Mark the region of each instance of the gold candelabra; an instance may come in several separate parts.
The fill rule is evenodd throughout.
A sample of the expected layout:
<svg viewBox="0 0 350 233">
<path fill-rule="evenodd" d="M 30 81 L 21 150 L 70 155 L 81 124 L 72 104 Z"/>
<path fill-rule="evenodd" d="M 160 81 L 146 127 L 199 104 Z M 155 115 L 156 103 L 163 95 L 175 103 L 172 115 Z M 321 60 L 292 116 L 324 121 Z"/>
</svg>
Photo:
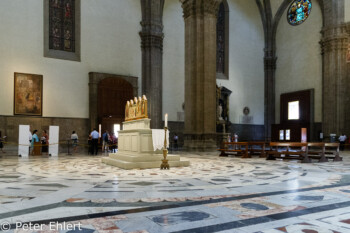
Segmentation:
<svg viewBox="0 0 350 233">
<path fill-rule="evenodd" d="M 168 152 L 167 147 L 167 127 L 164 127 L 165 133 L 164 146 L 163 151 L 163 155 L 164 159 L 162 161 L 162 165 L 161 163 L 160 169 L 170 169 L 168 162 L 167 156 Z"/>
</svg>

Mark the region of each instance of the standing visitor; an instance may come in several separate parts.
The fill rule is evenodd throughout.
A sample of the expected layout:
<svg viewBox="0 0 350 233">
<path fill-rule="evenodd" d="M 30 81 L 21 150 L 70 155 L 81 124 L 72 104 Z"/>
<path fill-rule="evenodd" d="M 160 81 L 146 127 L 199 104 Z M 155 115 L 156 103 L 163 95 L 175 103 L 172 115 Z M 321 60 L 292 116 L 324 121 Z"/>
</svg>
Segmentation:
<svg viewBox="0 0 350 233">
<path fill-rule="evenodd" d="M 74 130 L 71 135 L 72 144 L 73 148 L 73 153 L 76 153 L 77 151 L 78 136 Z"/>
<path fill-rule="evenodd" d="M 94 128 L 90 135 L 91 135 L 92 141 L 92 150 L 93 154 L 97 155 L 98 151 L 98 144 L 99 134 L 96 129 L 97 128 Z"/>
<path fill-rule="evenodd" d="M 178 136 L 175 132 L 174 139 L 174 149 L 177 150 L 178 150 Z"/>
<path fill-rule="evenodd" d="M 88 136 L 88 154 L 93 154 L 93 153 L 92 138 L 90 134 Z"/>
<path fill-rule="evenodd" d="M 43 130 L 42 133 L 41 141 L 42 145 L 42 152 L 48 153 L 48 146 L 49 142 L 47 141 L 49 141 L 49 137 L 46 130 Z"/>
<path fill-rule="evenodd" d="M 118 139 L 115 134 L 116 133 L 112 133 L 111 140 L 111 147 L 112 153 L 116 153 L 118 141 Z"/>
<path fill-rule="evenodd" d="M 102 136 L 103 141 L 102 144 L 102 152 L 105 150 L 107 150 L 107 153 L 109 149 L 108 146 L 108 142 L 110 141 L 109 138 L 110 140 L 109 132 L 106 130 L 104 134 Z"/>
<path fill-rule="evenodd" d="M 233 142 L 238 142 L 238 137 L 237 133 L 234 133 L 233 140 Z M 236 145 L 234 145 L 234 149 L 238 149 L 238 146 Z"/>
<path fill-rule="evenodd" d="M 343 151 L 345 146 L 345 143 L 347 138 L 345 134 L 341 134 L 341 135 L 338 140 L 339 140 L 340 144 L 340 150 Z"/>
</svg>

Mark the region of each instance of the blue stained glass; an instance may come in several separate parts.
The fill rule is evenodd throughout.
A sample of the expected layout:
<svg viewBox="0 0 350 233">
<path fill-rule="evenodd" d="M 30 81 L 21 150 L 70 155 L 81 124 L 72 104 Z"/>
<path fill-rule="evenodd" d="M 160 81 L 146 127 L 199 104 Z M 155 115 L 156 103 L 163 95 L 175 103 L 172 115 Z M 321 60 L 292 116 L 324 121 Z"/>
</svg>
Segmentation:
<svg viewBox="0 0 350 233">
<path fill-rule="evenodd" d="M 311 0 L 295 0 L 290 6 L 288 10 L 287 17 L 288 22 L 292 25 L 295 26 L 300 24 L 304 22 L 308 17 L 311 11 L 312 5 Z"/>
</svg>

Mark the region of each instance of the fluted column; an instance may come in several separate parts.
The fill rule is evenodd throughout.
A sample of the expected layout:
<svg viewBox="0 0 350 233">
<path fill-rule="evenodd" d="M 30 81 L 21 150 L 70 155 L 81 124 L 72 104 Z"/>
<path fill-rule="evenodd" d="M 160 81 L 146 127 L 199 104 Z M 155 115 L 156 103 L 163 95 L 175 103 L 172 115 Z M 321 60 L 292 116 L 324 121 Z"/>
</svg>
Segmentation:
<svg viewBox="0 0 350 233">
<path fill-rule="evenodd" d="M 151 120 L 151 128 L 163 128 L 162 119 L 162 75 L 163 35 L 163 25 L 162 20 L 164 0 L 141 0 L 142 15 L 142 19 L 141 23 L 142 29 L 140 33 L 142 53 L 142 94 L 146 95 L 148 99 L 148 114 Z"/>
<path fill-rule="evenodd" d="M 340 0 L 338 1 L 324 1 L 325 14 L 324 17 L 325 20 L 322 32 L 322 36 L 321 44 L 323 56 L 323 131 L 326 137 L 331 133 L 337 133 L 335 134 L 345 133 L 349 135 L 350 132 L 345 132 L 344 130 L 348 129 L 346 118 L 346 114 L 348 101 L 347 86 L 349 81 L 347 77 L 346 54 L 348 43 L 348 35 L 346 31 L 346 26 L 344 23 L 344 0 Z"/>
<path fill-rule="evenodd" d="M 182 4 L 184 21 L 185 21 L 185 129 L 184 134 L 185 138 L 185 148 L 188 150 L 195 150 L 202 151 L 211 150 L 216 148 L 216 27 L 218 8 L 221 0 L 180 0 Z"/>
<path fill-rule="evenodd" d="M 321 42 L 323 57 L 323 131 L 327 137 L 331 133 L 339 134 L 344 132 L 346 126 L 345 113 L 347 107 L 346 100 L 348 99 L 347 88 L 348 79 L 346 73 L 346 54 L 348 43 L 348 38 L 346 34 L 345 24 L 334 27 L 327 27 L 322 30 L 323 38 Z"/>
</svg>

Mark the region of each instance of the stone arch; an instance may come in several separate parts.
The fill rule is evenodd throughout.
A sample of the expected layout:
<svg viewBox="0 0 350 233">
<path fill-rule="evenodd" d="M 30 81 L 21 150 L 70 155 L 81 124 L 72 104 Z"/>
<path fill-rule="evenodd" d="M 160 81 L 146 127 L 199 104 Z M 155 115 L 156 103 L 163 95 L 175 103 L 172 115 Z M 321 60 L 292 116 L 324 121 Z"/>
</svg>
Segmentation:
<svg viewBox="0 0 350 233">
<path fill-rule="evenodd" d="M 89 75 L 89 113 L 90 125 L 90 129 L 97 128 L 99 121 L 98 92 L 99 86 L 102 82 L 102 81 L 106 80 L 115 84 L 128 82 L 132 86 L 133 90 L 133 96 L 137 96 L 138 94 L 138 79 L 137 77 L 127 76 L 112 74 L 92 72 L 90 72 Z"/>
</svg>

